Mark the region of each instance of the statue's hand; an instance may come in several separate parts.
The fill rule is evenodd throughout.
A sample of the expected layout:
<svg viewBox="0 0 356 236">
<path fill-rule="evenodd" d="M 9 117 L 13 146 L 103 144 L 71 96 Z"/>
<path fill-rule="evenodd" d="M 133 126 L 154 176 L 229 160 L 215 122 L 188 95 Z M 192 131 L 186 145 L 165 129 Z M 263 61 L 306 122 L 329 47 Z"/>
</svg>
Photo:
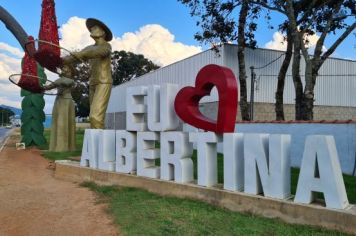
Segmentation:
<svg viewBox="0 0 356 236">
<path fill-rule="evenodd" d="M 43 90 L 50 90 L 55 88 L 58 86 L 54 83 L 48 85 L 44 85 L 43 87 Z"/>
<path fill-rule="evenodd" d="M 65 64 L 72 64 L 74 62 L 74 58 L 71 56 L 66 56 L 61 58 L 64 65 Z"/>
<path fill-rule="evenodd" d="M 74 81 L 71 79 L 63 77 L 60 78 L 55 81 L 54 82 L 55 85 L 59 87 L 69 87 L 73 85 L 74 85 Z"/>
<path fill-rule="evenodd" d="M 43 86 L 43 90 L 49 90 L 52 89 L 48 86 Z"/>
</svg>

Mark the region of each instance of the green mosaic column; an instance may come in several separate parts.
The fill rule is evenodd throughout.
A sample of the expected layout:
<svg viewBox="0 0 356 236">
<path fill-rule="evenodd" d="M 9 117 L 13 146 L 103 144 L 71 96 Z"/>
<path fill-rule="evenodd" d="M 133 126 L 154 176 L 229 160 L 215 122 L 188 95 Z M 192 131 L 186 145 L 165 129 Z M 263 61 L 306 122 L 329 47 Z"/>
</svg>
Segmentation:
<svg viewBox="0 0 356 236">
<path fill-rule="evenodd" d="M 45 101 L 42 94 L 38 94 L 32 93 L 22 89 L 21 91 L 21 95 L 23 98 L 21 106 L 22 108 L 21 122 L 22 122 L 21 130 L 22 142 L 24 142 L 26 146 L 43 146 L 47 143 L 44 137 L 44 128 L 43 123 L 45 120 L 45 114 L 43 110 L 45 106 Z M 37 64 L 37 73 L 40 78 L 40 84 L 43 85 L 46 80 L 46 76 L 42 67 Z"/>
</svg>

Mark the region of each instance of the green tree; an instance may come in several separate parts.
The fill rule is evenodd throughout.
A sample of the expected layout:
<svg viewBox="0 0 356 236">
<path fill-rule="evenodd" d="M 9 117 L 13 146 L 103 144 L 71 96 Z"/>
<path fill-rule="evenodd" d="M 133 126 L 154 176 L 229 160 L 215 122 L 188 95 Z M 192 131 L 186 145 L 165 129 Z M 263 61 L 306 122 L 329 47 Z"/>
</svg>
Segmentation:
<svg viewBox="0 0 356 236">
<path fill-rule="evenodd" d="M 301 45 L 301 50 L 306 66 L 304 74 L 305 76 L 305 84 L 302 99 L 303 114 L 302 117 L 303 120 L 313 120 L 313 111 L 315 98 L 314 94 L 314 90 L 319 70 L 325 61 L 336 49 L 353 31 L 356 27 L 356 10 L 354 1 L 346 0 L 341 0 L 325 1 L 321 2 L 316 0 L 307 3 L 306 8 L 300 16 L 298 14 L 299 12 L 294 9 L 297 4 L 291 0 L 287 0 L 286 5 L 287 13 L 289 17 L 291 26 L 294 32 L 295 40 L 299 41 Z M 312 35 L 317 33 L 321 34 L 311 55 L 308 51 L 308 41 L 302 39 L 307 35 Z M 335 34 L 336 32 L 340 33 L 328 49 L 322 50 L 327 36 L 331 33 Z"/>
<path fill-rule="evenodd" d="M 0 107 L 0 126 L 2 126 L 6 124 L 9 124 L 10 122 L 10 118 L 15 115 L 14 112 L 7 108 Z"/>
<path fill-rule="evenodd" d="M 72 90 L 72 95 L 73 99 L 75 102 L 75 108 L 76 116 L 81 117 L 88 117 L 89 115 L 90 110 L 89 99 L 89 86 L 90 68 L 88 63 L 84 62 L 83 63 L 77 64 L 75 68 L 74 79 L 76 82 L 74 87 Z"/>
<path fill-rule="evenodd" d="M 292 0 L 259 0 L 250 2 L 263 7 L 269 10 L 283 14 L 287 19 L 283 24 L 287 25 L 294 47 L 293 63 L 292 68 L 293 81 L 295 86 L 296 98 L 296 120 L 313 120 L 314 97 L 314 90 L 318 75 L 319 70 L 325 61 L 348 36 L 353 32 L 356 27 L 356 15 L 355 2 L 352 0 L 304 0 L 300 1 Z M 308 46 L 309 42 L 306 36 L 320 34 L 313 52 L 308 51 Z M 304 73 L 305 81 L 304 90 L 300 75 L 300 65 L 301 55 L 303 56 L 306 66 Z M 323 50 L 326 39 L 331 34 L 338 35 L 327 50 Z"/>
<path fill-rule="evenodd" d="M 112 67 L 113 85 L 118 85 L 145 74 L 151 71 L 155 70 L 160 67 L 140 54 L 135 54 L 131 52 L 127 52 L 122 50 L 120 51 L 115 51 L 112 53 L 111 60 Z"/>
<path fill-rule="evenodd" d="M 111 57 L 113 84 L 114 86 L 119 85 L 130 80 L 143 75 L 151 71 L 159 68 L 160 67 L 140 54 L 135 54 L 130 52 L 122 51 L 113 51 Z M 90 67 L 87 62 L 82 62 L 84 63 L 77 64 L 75 68 L 75 74 L 74 78 L 77 83 L 72 91 L 72 96 L 75 102 L 76 106 L 76 116 L 83 117 L 87 117 L 90 111 L 89 98 L 89 87 Z"/>
<path fill-rule="evenodd" d="M 240 106 L 241 116 L 243 120 L 250 120 L 249 107 L 247 100 L 247 89 L 246 81 L 247 75 L 245 61 L 245 48 L 250 47 L 255 48 L 257 43 L 254 36 L 254 33 L 257 28 L 255 21 L 259 17 L 260 7 L 252 5 L 250 0 L 177 0 L 190 8 L 192 16 L 198 17 L 197 25 L 201 27 L 202 31 L 195 34 L 195 39 L 203 43 L 208 43 L 212 44 L 214 49 L 218 51 L 218 44 L 237 41 L 238 49 L 237 58 L 238 56 L 238 65 L 239 73 L 238 77 L 240 86 Z M 237 18 L 234 16 L 238 14 Z"/>
</svg>

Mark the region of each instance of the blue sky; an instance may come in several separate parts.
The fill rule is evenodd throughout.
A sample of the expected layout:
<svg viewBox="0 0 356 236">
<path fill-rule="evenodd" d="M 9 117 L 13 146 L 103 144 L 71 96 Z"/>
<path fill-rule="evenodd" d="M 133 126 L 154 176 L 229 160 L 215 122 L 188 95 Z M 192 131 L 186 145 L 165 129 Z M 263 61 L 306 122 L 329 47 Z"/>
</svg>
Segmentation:
<svg viewBox="0 0 356 236">
<path fill-rule="evenodd" d="M 66 0 L 56 0 L 56 7 L 57 20 L 63 40 L 60 44 L 70 49 L 79 48 L 91 43 L 84 25 L 85 18 L 91 17 L 100 19 L 110 27 L 115 37 L 112 43 L 114 49 L 123 49 L 143 54 L 158 64 L 166 65 L 196 53 L 209 47 L 209 45 L 201 45 L 192 37 L 199 29 L 196 25 L 196 18 L 192 18 L 189 13 L 189 9 L 175 0 L 103 0 L 99 1 L 77 0 L 72 1 Z M 20 57 L 20 46 L 4 25 L 0 23 L 0 103 L 6 103 L 10 105 L 19 106 L 21 99 L 17 91 L 7 84 L 7 78 L 4 74 L 19 70 L 18 64 Z M 41 10 L 41 0 L 0 0 L 0 5 L 9 11 L 18 21 L 28 33 L 36 38 L 38 34 Z M 281 35 L 276 33 L 276 29 L 268 29 L 264 17 L 258 23 L 258 29 L 256 36 L 259 47 L 268 47 L 277 49 L 281 47 L 280 41 Z M 356 59 L 355 36 L 349 36 L 338 48 L 334 56 L 352 59 Z M 53 98 L 47 98 L 46 112 L 50 114 Z M 271 22 L 273 26 L 283 19 L 279 16 L 275 16 Z M 331 37 L 326 42 L 326 49 L 335 37 Z M 5 69 L 1 70 L 1 62 Z"/>
<path fill-rule="evenodd" d="M 120 36 L 126 32 L 132 32 L 137 30 L 141 27 L 148 24 L 159 24 L 168 29 L 175 35 L 177 41 L 187 44 L 199 44 L 194 40 L 193 35 L 197 30 L 195 26 L 195 20 L 190 17 L 188 8 L 174 0 L 109 0 L 93 1 L 77 0 L 73 1 L 65 0 L 56 1 L 56 12 L 58 25 L 62 25 L 63 23 L 67 22 L 70 17 L 75 16 L 83 18 L 91 17 L 100 19 L 108 25 L 116 36 Z M 14 1 L 8 0 L 0 0 L 0 4 L 12 14 L 16 18 L 29 34 L 38 35 L 42 0 L 18 0 Z M 16 45 L 15 41 L 10 34 L 8 34 L 6 28 L 2 26 L 0 29 L 0 41 L 11 43 Z"/>
</svg>

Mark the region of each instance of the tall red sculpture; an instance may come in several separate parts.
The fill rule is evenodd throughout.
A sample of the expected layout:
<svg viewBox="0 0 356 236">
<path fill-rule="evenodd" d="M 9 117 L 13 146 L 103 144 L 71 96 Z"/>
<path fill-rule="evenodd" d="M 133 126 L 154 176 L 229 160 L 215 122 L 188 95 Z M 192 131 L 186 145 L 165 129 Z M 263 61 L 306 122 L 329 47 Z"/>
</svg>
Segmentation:
<svg viewBox="0 0 356 236">
<path fill-rule="evenodd" d="M 57 22 L 55 11 L 55 4 L 54 0 L 42 0 L 42 10 L 40 27 L 39 36 L 39 41 L 38 50 L 35 54 L 35 58 L 42 66 L 51 71 L 56 72 L 56 68 L 61 65 L 60 53 L 59 42 L 59 38 Z"/>
<path fill-rule="evenodd" d="M 18 86 L 19 86 L 24 89 L 35 93 L 39 93 L 42 92 L 42 88 L 40 85 L 38 77 L 37 68 L 37 64 L 35 59 L 31 57 L 30 56 L 26 51 L 22 62 L 22 71 L 20 79 L 18 82 Z M 34 40 L 32 36 L 29 36 L 28 39 L 30 42 Z"/>
</svg>

